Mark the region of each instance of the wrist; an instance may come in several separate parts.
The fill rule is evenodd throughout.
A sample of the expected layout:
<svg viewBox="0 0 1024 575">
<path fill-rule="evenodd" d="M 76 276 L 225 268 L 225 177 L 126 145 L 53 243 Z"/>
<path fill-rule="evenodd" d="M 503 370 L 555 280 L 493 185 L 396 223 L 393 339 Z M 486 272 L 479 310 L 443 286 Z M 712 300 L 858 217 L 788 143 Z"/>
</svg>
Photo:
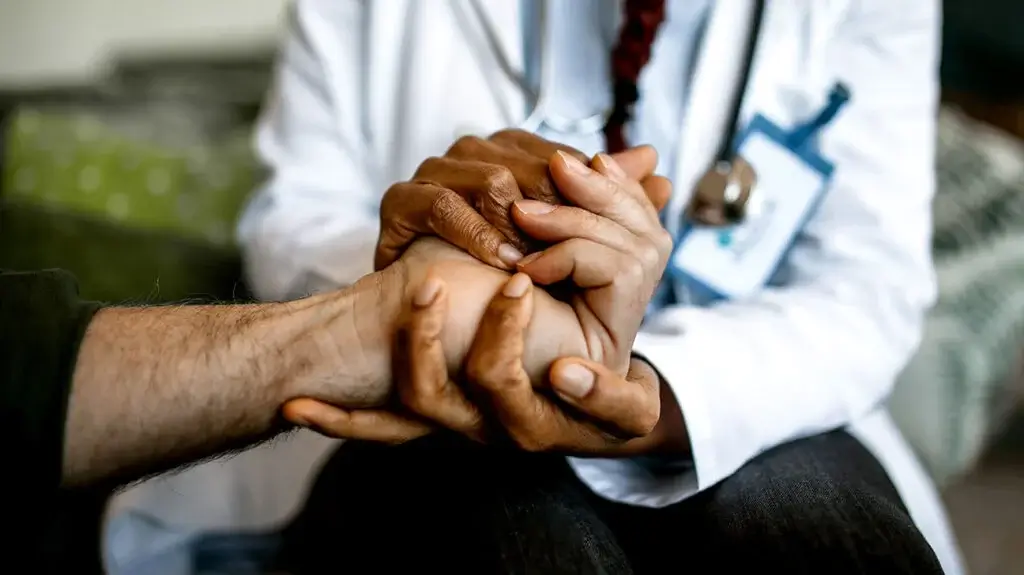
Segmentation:
<svg viewBox="0 0 1024 575">
<path fill-rule="evenodd" d="M 408 297 L 408 274 L 404 263 L 399 261 L 386 268 L 363 277 L 351 287 L 350 301 L 352 308 L 352 318 L 345 328 L 352 332 L 351 339 L 355 344 L 347 348 L 345 369 L 349 371 L 351 383 L 360 390 L 356 393 L 350 393 L 348 407 L 354 408 L 379 406 L 386 400 L 392 388 L 393 381 L 392 374 L 394 341 L 404 303 Z"/>
<path fill-rule="evenodd" d="M 290 348 L 295 354 L 290 372 L 284 379 L 287 383 L 282 391 L 282 402 L 301 397 L 315 398 L 344 408 L 359 408 L 380 405 L 386 399 L 391 387 L 391 356 L 392 340 L 404 296 L 403 266 L 395 264 L 384 270 L 367 275 L 349 287 L 290 303 L 293 308 L 292 322 L 296 324 L 301 335 Z"/>
</svg>

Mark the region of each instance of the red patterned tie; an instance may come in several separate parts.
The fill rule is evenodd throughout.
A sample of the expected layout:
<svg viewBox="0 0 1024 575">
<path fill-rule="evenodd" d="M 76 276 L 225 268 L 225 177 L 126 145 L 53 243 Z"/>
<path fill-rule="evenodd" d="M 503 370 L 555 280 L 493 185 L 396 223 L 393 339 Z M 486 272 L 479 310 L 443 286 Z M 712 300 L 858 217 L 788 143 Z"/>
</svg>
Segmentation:
<svg viewBox="0 0 1024 575">
<path fill-rule="evenodd" d="M 665 17 L 665 0 L 624 0 L 624 22 L 620 31 L 618 41 L 611 56 L 614 99 L 612 111 L 604 128 L 607 152 L 612 153 L 620 152 L 627 147 L 623 130 L 632 116 L 633 108 L 639 97 L 637 84 L 641 72 L 649 61 L 655 36 Z"/>
</svg>

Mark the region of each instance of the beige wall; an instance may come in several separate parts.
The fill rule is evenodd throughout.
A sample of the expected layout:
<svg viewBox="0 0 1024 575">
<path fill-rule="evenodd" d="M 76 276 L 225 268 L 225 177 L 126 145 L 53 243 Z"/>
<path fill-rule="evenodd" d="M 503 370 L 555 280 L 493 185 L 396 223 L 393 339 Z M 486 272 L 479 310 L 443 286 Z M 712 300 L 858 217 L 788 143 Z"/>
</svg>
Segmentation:
<svg viewBox="0 0 1024 575">
<path fill-rule="evenodd" d="M 115 52 L 124 51 L 135 54 L 200 51 L 234 51 L 273 45 L 280 27 L 280 17 L 288 0 L 0 0 L 0 86 L 78 82 L 102 73 Z"/>
</svg>

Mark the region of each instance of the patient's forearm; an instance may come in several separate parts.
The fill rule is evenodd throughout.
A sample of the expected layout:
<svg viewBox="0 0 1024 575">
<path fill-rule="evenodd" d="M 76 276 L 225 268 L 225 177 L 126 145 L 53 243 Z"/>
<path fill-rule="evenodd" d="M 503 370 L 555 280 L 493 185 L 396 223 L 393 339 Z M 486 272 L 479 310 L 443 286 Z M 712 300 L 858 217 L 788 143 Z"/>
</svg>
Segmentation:
<svg viewBox="0 0 1024 575">
<path fill-rule="evenodd" d="M 64 485 L 82 485 L 108 479 L 125 481 L 262 439 L 282 429 L 277 423 L 277 412 L 287 388 L 316 361 L 317 345 L 309 345 L 309 336 L 349 310 L 345 294 L 332 294 L 284 304 L 135 308 L 113 308 L 100 311 L 90 325 L 81 346 L 75 370 L 66 423 L 63 471 Z"/>
</svg>

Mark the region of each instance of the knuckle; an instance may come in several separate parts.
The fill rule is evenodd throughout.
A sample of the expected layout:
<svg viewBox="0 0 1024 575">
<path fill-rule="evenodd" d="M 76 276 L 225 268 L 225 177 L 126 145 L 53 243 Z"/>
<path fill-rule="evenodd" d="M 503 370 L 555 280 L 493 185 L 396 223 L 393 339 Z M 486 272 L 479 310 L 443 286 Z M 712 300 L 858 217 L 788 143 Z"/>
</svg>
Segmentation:
<svg viewBox="0 0 1024 575">
<path fill-rule="evenodd" d="M 646 275 L 644 263 L 639 259 L 630 257 L 624 259 L 620 268 L 620 277 L 624 280 L 627 285 L 634 286 L 642 282 Z"/>
<path fill-rule="evenodd" d="M 434 306 L 426 308 L 415 310 L 412 325 L 414 332 L 413 341 L 415 357 L 424 358 L 432 358 L 432 352 L 436 347 L 440 347 L 439 337 L 443 327 L 444 313 L 441 306 Z M 438 300 L 446 296 L 439 294 Z M 432 361 L 431 365 L 436 365 L 436 361 Z"/>
<path fill-rule="evenodd" d="M 620 199 L 623 193 L 620 183 L 608 177 L 601 177 L 601 182 L 602 194 L 607 200 L 611 201 Z"/>
<path fill-rule="evenodd" d="M 579 238 L 588 238 L 600 239 L 602 230 L 605 226 L 606 220 L 597 215 L 582 209 L 576 208 L 561 209 L 561 208 L 552 213 L 560 212 L 563 214 L 570 214 L 577 220 L 580 231 L 578 234 Z M 583 245 L 584 240 L 582 240 L 579 245 Z"/>
<path fill-rule="evenodd" d="M 657 405 L 646 405 L 638 414 L 636 424 L 633 430 L 638 436 L 646 436 L 653 432 L 657 426 L 660 420 L 660 410 Z"/>
<path fill-rule="evenodd" d="M 447 159 L 435 156 L 432 156 L 423 161 L 419 166 L 414 174 L 414 178 L 425 178 L 443 168 L 447 165 L 448 161 Z"/>
<path fill-rule="evenodd" d="M 447 151 L 445 155 L 447 157 L 465 158 L 474 156 L 479 151 L 483 144 L 483 140 L 476 136 L 466 135 L 458 138 Z"/>
<path fill-rule="evenodd" d="M 492 389 L 505 389 L 516 383 L 507 366 L 507 362 L 502 361 L 490 354 L 483 354 L 475 360 L 470 362 L 466 370 L 467 377 L 473 382 L 485 388 Z"/>
<path fill-rule="evenodd" d="M 514 304 L 510 304 L 501 310 L 496 319 L 496 330 L 506 338 L 515 337 L 523 328 L 522 321 L 517 313 L 516 307 L 513 307 Z M 514 300 L 517 303 L 522 300 Z"/>
<path fill-rule="evenodd" d="M 483 222 L 476 222 L 467 224 L 469 228 L 467 234 L 471 246 L 481 246 L 490 251 L 496 250 L 500 241 L 493 232 L 491 227 L 487 224 Z"/>
<path fill-rule="evenodd" d="M 663 227 L 659 226 L 654 235 L 653 241 L 656 248 L 661 257 L 666 260 L 671 253 L 674 246 L 674 241 L 672 235 Z"/>
<path fill-rule="evenodd" d="M 444 194 L 435 203 L 430 216 L 430 229 L 443 239 L 463 249 L 479 254 L 478 250 L 485 252 L 491 252 L 496 251 L 501 240 L 494 228 L 487 222 L 466 202 L 455 194 Z"/>
<path fill-rule="evenodd" d="M 515 175 L 509 167 L 496 164 L 487 164 L 482 168 L 483 174 L 483 188 L 489 199 L 501 201 L 509 203 L 518 190 L 518 186 Z"/>
<path fill-rule="evenodd" d="M 435 194 L 431 202 L 431 215 L 432 219 L 437 220 L 446 221 L 458 216 L 459 212 L 467 207 L 458 195 L 454 192 L 445 188 L 437 187 Z"/>
<path fill-rule="evenodd" d="M 403 199 L 408 195 L 408 184 L 405 182 L 400 182 L 392 185 L 388 188 L 382 197 L 380 207 L 380 212 L 382 217 L 392 214 L 399 210 L 403 203 Z"/>
<path fill-rule="evenodd" d="M 642 248 L 638 250 L 638 258 L 644 270 L 649 273 L 656 271 L 662 266 L 662 255 L 658 247 L 652 244 L 645 244 Z"/>
<path fill-rule="evenodd" d="M 536 138 L 537 136 L 521 129 L 513 128 L 507 128 L 495 132 L 489 139 L 496 142 L 509 142 L 531 137 Z"/>
<path fill-rule="evenodd" d="M 562 205 L 565 203 L 562 199 L 561 195 L 557 190 L 557 188 L 548 175 L 546 171 L 536 175 L 525 178 L 524 197 L 549 204 L 556 205 Z"/>
<path fill-rule="evenodd" d="M 530 177 L 524 178 L 524 185 L 522 189 L 523 197 L 527 199 L 543 202 L 548 204 L 559 205 L 563 203 L 560 198 L 555 186 L 545 177 Z"/>
<path fill-rule="evenodd" d="M 612 180 L 606 177 L 594 174 L 588 183 L 588 191 L 587 195 L 588 209 L 606 216 L 617 214 L 621 211 L 620 205 L 624 199 L 621 194 L 621 190 L 618 184 Z"/>
</svg>

